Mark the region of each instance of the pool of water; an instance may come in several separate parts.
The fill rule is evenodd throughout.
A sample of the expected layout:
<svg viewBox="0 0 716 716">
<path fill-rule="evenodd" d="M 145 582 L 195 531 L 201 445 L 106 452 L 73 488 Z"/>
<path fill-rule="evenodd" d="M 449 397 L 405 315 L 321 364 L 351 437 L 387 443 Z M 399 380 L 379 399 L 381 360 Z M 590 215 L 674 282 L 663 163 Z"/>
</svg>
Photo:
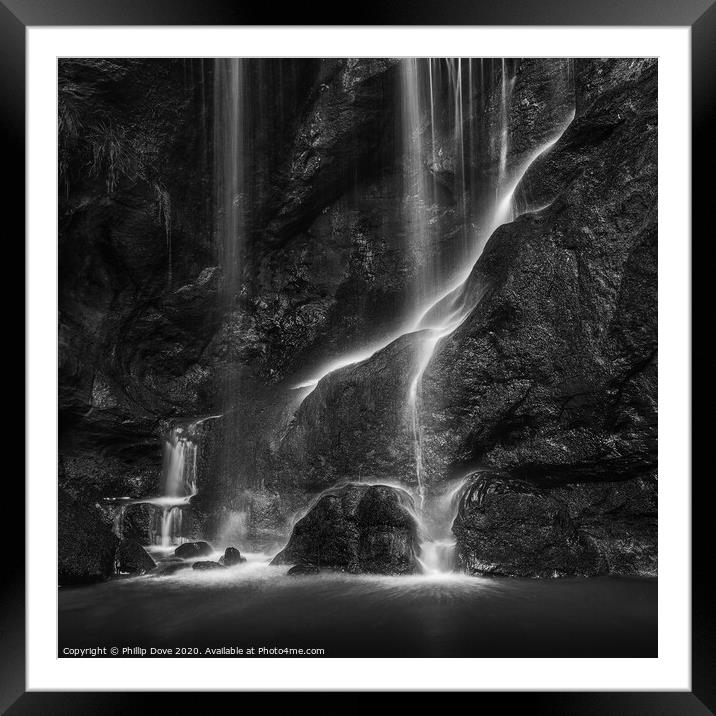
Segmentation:
<svg viewBox="0 0 716 716">
<path fill-rule="evenodd" d="M 208 572 L 187 569 L 168 576 L 149 575 L 115 580 L 90 586 L 59 590 L 59 656 L 64 649 L 102 646 L 199 649 L 199 656 L 209 656 L 204 649 L 239 648 L 264 648 L 323 649 L 326 657 L 657 657 L 657 580 L 604 578 L 541 580 L 471 577 L 454 574 L 389 577 L 325 573 L 309 576 L 286 576 L 286 567 L 270 567 L 262 556 L 255 555 L 246 565 Z"/>
</svg>

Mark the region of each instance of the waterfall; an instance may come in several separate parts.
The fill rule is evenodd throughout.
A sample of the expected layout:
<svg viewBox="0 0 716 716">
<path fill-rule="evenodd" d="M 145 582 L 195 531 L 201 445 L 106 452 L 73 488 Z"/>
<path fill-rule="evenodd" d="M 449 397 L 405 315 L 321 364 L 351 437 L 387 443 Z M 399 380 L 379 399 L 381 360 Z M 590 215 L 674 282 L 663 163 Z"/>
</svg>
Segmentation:
<svg viewBox="0 0 716 716">
<path fill-rule="evenodd" d="M 421 76 L 419 72 L 419 61 L 413 57 L 401 62 L 401 117 L 403 152 L 405 159 L 405 169 L 403 175 L 403 189 L 406 209 L 404 219 L 408 241 L 408 250 L 412 252 L 417 267 L 413 290 L 413 302 L 418 305 L 433 296 L 437 270 L 433 257 L 433 242 L 428 222 L 428 208 L 432 203 L 431 188 L 426 179 L 426 155 L 423 139 L 423 118 L 425 114 L 422 99 Z M 424 495 L 422 477 L 422 440 L 418 416 L 417 389 L 415 385 L 411 385 L 408 407 L 415 455 L 415 468 L 419 505 L 422 510 Z M 428 77 L 429 114 L 431 121 L 431 167 L 436 167 L 435 102 L 435 91 L 432 60 L 427 60 Z"/>
<path fill-rule="evenodd" d="M 421 80 L 418 68 L 418 59 L 405 59 L 401 64 L 401 103 L 402 151 L 405 158 L 405 169 L 403 173 L 404 213 L 403 220 L 408 238 L 407 250 L 411 253 L 416 266 L 417 279 L 413 284 L 414 302 L 422 302 L 432 294 L 436 269 L 432 254 L 433 244 L 429 222 L 429 215 L 432 199 L 429 184 L 426 180 L 426 152 L 423 140 L 424 113 Z M 434 113 L 432 90 L 430 96 L 430 114 Z"/>
<path fill-rule="evenodd" d="M 224 299 L 231 305 L 240 289 L 245 232 L 246 192 L 246 145 L 245 80 L 244 59 L 215 59 L 214 74 L 214 164 L 215 168 L 214 189 L 217 220 L 216 232 L 223 278 Z"/>
<path fill-rule="evenodd" d="M 462 59 L 428 60 L 407 59 L 402 61 L 400 71 L 400 116 L 404 169 L 405 219 L 412 255 L 419 258 L 413 292 L 415 309 L 398 331 L 381 342 L 335 360 L 297 388 L 305 389 L 300 400 L 305 398 L 323 377 L 337 369 L 366 359 L 406 333 L 418 333 L 418 355 L 406 398 L 406 416 L 414 454 L 415 478 L 421 521 L 433 525 L 421 547 L 421 561 L 426 572 L 450 571 L 454 549 L 451 528 L 455 507 L 455 491 L 429 499 L 425 469 L 425 445 L 421 422 L 422 380 L 440 340 L 449 336 L 468 318 L 483 296 L 487 287 L 470 285 L 469 279 L 487 241 L 498 227 L 518 217 L 513 194 L 534 161 L 557 142 L 574 117 L 574 110 L 568 111 L 554 133 L 516 166 L 510 166 L 510 113 L 516 80 L 506 60 L 491 63 L 487 73 L 481 59 L 479 73 L 472 71 L 472 61 L 467 61 L 467 73 Z M 453 157 L 455 203 L 463 217 L 463 243 L 460 251 L 452 247 L 452 257 L 442 257 L 440 239 L 430 222 L 430 209 L 435 200 L 435 178 L 447 155 Z M 479 162 L 480 147 L 487 147 L 489 156 L 496 158 L 496 173 L 491 186 L 481 186 L 472 167 Z M 475 136 L 474 93 L 479 97 L 479 112 L 487 110 L 495 113 L 486 123 L 492 136 Z M 563 78 L 556 77 L 557 92 L 565 91 Z M 424 146 L 428 119 L 430 144 L 429 150 Z M 492 105 L 485 100 L 488 91 L 497 99 Z M 485 209 L 479 197 L 492 197 Z M 471 215 L 476 207 L 482 210 L 480 217 Z M 465 115 L 466 111 L 468 140 L 465 144 Z M 572 76 L 567 68 L 567 81 Z M 432 176 L 427 180 L 428 167 Z"/>
<path fill-rule="evenodd" d="M 153 541 L 167 547 L 182 541 L 183 509 L 197 493 L 196 469 L 197 453 L 197 445 L 193 438 L 194 424 L 187 427 L 173 427 L 165 441 L 162 474 L 162 496 L 156 504 L 162 507 L 159 529 L 154 529 Z"/>
<path fill-rule="evenodd" d="M 452 572 L 454 568 L 456 541 L 452 531 L 452 525 L 457 514 L 465 485 L 469 483 L 473 472 L 464 477 L 448 483 L 440 494 L 434 496 L 423 510 L 421 518 L 422 527 L 426 537 L 420 546 L 419 562 L 424 573 L 430 575 L 444 574 Z"/>
<path fill-rule="evenodd" d="M 148 536 L 148 544 L 168 547 L 183 542 L 185 538 L 183 531 L 185 510 L 190 506 L 192 498 L 198 494 L 197 467 L 199 426 L 208 420 L 215 419 L 222 416 L 212 415 L 194 421 L 176 425 L 170 429 L 162 441 L 163 455 L 160 484 L 161 494 L 153 497 L 133 498 L 126 497 L 105 499 L 115 508 L 113 524 L 115 534 L 121 538 L 124 531 L 124 525 L 127 509 L 130 505 L 149 505 L 155 508 Z"/>
<path fill-rule="evenodd" d="M 220 308 L 225 316 L 225 331 L 230 334 L 237 330 L 242 320 L 241 299 L 243 288 L 246 240 L 250 210 L 249 187 L 251 148 L 249 118 L 249 91 L 248 60 L 236 58 L 220 58 L 214 60 L 213 121 L 214 143 L 214 176 L 215 242 L 222 274 L 222 286 L 219 295 Z M 237 402 L 242 393 L 240 361 L 237 356 L 229 355 L 221 381 L 219 398 L 224 418 L 222 422 L 218 457 L 221 477 L 234 483 L 239 460 L 237 438 L 242 432 L 242 417 Z"/>
<path fill-rule="evenodd" d="M 499 163 L 498 190 L 502 187 L 505 177 L 507 169 L 507 161 L 509 138 L 509 112 L 508 107 L 509 81 L 507 75 L 507 66 L 505 58 L 501 59 L 501 85 L 500 108 L 500 152 Z"/>
<path fill-rule="evenodd" d="M 471 254 L 465 263 L 462 275 L 436 300 L 423 311 L 412 327 L 413 331 L 422 331 L 419 347 L 419 357 L 416 363 L 406 402 L 413 439 L 417 481 L 421 507 L 425 500 L 424 456 L 423 433 L 420 421 L 420 389 L 423 376 L 441 339 L 449 336 L 465 321 L 480 301 L 486 287 L 475 288 L 468 285 L 470 275 L 482 252 L 486 241 L 499 226 L 515 218 L 514 192 L 529 168 L 537 158 L 555 144 L 574 117 L 573 110 L 569 113 L 565 123 L 554 135 L 536 149 L 511 175 L 507 182 L 507 149 L 509 133 L 509 115 L 508 106 L 515 80 L 508 80 L 506 62 L 501 60 L 500 132 L 501 136 L 497 197 L 491 210 L 485 233 L 473 232 Z M 462 123 L 462 113 L 455 111 L 453 120 Z M 462 134 L 455 129 L 456 142 Z"/>
</svg>

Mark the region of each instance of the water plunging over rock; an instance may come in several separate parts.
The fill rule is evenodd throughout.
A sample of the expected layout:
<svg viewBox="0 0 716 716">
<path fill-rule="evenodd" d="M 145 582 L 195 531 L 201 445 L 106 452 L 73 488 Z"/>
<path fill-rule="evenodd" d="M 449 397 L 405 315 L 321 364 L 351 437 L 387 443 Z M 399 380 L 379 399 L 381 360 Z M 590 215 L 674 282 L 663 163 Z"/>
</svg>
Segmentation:
<svg viewBox="0 0 716 716">
<path fill-rule="evenodd" d="M 420 514 L 421 538 L 419 560 L 423 573 L 430 575 L 452 573 L 456 567 L 456 542 L 453 526 L 460 504 L 460 499 L 466 485 L 470 483 L 471 476 L 449 482 L 436 492 L 431 493 L 424 503 Z"/>
<path fill-rule="evenodd" d="M 197 467 L 197 445 L 194 439 L 194 424 L 187 427 L 176 427 L 171 430 L 169 437 L 165 444 L 165 457 L 163 473 L 163 499 L 160 525 L 159 536 L 162 546 L 168 546 L 183 539 L 182 527 L 184 510 L 197 493 L 196 471 Z"/>
<path fill-rule="evenodd" d="M 179 182 L 139 175 L 83 177 L 64 209 L 61 268 L 67 279 L 61 299 L 62 466 L 61 566 L 63 577 L 105 576 L 119 538 L 166 547 L 201 538 L 251 551 L 285 537 L 286 519 L 315 495 L 345 481 L 402 483 L 415 498 L 414 568 L 430 573 L 495 564 L 510 574 L 530 567 L 502 563 L 494 538 L 480 534 L 485 519 L 499 520 L 506 541 L 518 540 L 496 502 L 467 499 L 458 515 L 452 478 L 482 466 L 505 468 L 510 486 L 504 493 L 540 531 L 553 510 L 556 486 L 569 485 L 588 502 L 603 497 L 588 482 L 629 484 L 656 471 L 656 62 L 649 60 L 449 59 L 265 61 L 222 59 L 212 62 L 198 89 L 209 98 L 200 118 L 193 99 L 156 112 L 161 135 L 176 133 L 176 116 L 196 117 L 197 137 L 183 121 L 181 141 L 155 141 L 157 133 L 118 73 L 138 80 L 152 97 L 154 84 L 141 62 L 90 64 L 89 96 L 108 97 L 121 85 L 128 111 L 102 103 L 98 116 L 116 117 L 121 127 L 146 126 L 149 143 L 172 168 L 195 162 L 199 131 L 210 146 L 201 167 Z M 647 533 L 633 550 L 625 537 L 613 543 L 596 532 L 609 516 L 600 513 L 588 534 L 614 573 L 649 573 Z M 175 418 L 216 409 L 227 414 L 205 432 Z M 650 523 L 650 512 L 637 509 L 642 492 L 626 490 L 637 523 Z M 161 486 L 154 439 L 166 425 Z M 66 106 L 79 75 L 76 62 L 60 93 Z M 197 228 L 197 201 L 215 217 Z M 575 549 L 567 545 L 563 573 L 571 573 Z M 159 226 L 145 220 L 148 191 Z M 194 194 L 192 213 L 183 212 L 184 194 Z M 157 83 L 174 80 L 162 62 Z M 72 526 L 81 504 L 87 519 Z M 134 148 L 117 134 L 121 149 Z"/>
<path fill-rule="evenodd" d="M 643 65 L 639 81 L 625 83 L 585 104 L 556 144 L 532 162 L 517 190 L 517 204 L 532 200 L 535 209 L 496 229 L 474 271 L 472 282 L 489 287 L 478 308 L 448 337 L 442 341 L 422 379 L 424 398 L 433 408 L 423 415 L 423 450 L 427 462 L 439 475 L 459 458 L 462 464 L 506 469 L 513 477 L 533 482 L 572 483 L 628 479 L 655 473 L 657 426 L 657 316 L 656 309 L 657 231 L 655 197 L 657 164 L 656 109 L 657 78 L 655 65 Z"/>
<path fill-rule="evenodd" d="M 487 239 L 500 224 L 512 218 L 514 191 L 534 161 L 556 143 L 573 116 L 570 86 L 563 86 L 559 74 L 552 95 L 540 99 L 542 106 L 558 105 L 536 144 L 515 136 L 519 157 L 501 161 L 497 182 L 488 202 L 474 196 L 476 179 L 465 167 L 464 152 L 475 149 L 474 127 L 465 118 L 474 100 L 472 66 L 450 61 L 443 65 L 406 59 L 401 65 L 401 117 L 406 170 L 406 223 L 410 228 L 411 248 L 422 261 L 415 288 L 415 306 L 402 332 L 386 340 L 388 345 L 368 348 L 364 354 L 349 355 L 307 384 L 313 391 L 304 400 L 281 447 L 300 468 L 307 481 L 316 484 L 315 473 L 322 473 L 322 481 L 364 475 L 373 478 L 397 476 L 416 491 L 419 510 L 424 507 L 429 483 L 443 478 L 426 460 L 422 413 L 432 409 L 433 397 L 422 390 L 423 377 L 440 342 L 453 334 L 475 310 L 490 285 L 474 271 Z M 444 265 L 424 247 L 434 250 L 436 233 L 430 226 L 430 211 L 436 196 L 434 182 L 425 176 L 429 164 L 449 154 L 455 175 L 452 186 L 460 200 L 464 246 L 452 256 L 460 259 Z M 488 128 L 492 137 L 496 131 L 504 145 L 510 125 L 507 110 L 516 82 L 504 77 L 509 65 L 503 62 L 495 84 L 499 101 L 487 113 L 499 116 Z M 436 110 L 447 97 L 448 117 Z M 483 211 L 473 225 L 470 209 Z M 332 439 L 334 434 L 351 437 L 349 441 Z M 335 476 L 328 474 L 333 469 L 344 472 Z M 541 115 L 537 111 L 532 121 L 536 123 Z M 440 68 L 447 73 L 443 84 Z M 430 140 L 425 129 L 430 125 Z"/>
<path fill-rule="evenodd" d="M 165 547 L 181 543 L 190 532 L 185 523 L 185 512 L 198 492 L 197 479 L 198 427 L 204 422 L 216 415 L 189 423 L 178 425 L 171 428 L 163 442 L 163 458 L 160 496 L 143 498 L 110 498 L 105 501 L 114 509 L 114 534 L 121 539 Z"/>
</svg>

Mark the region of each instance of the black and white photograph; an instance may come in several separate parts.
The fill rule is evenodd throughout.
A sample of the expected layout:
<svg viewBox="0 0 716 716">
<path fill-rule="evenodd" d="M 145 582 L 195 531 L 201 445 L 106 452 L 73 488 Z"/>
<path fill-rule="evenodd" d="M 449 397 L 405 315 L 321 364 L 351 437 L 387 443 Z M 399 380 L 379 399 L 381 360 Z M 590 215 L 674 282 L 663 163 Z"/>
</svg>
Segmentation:
<svg viewBox="0 0 716 716">
<path fill-rule="evenodd" d="M 709 381 L 693 381 L 692 336 L 703 334 L 707 280 L 694 280 L 694 248 L 708 245 L 714 153 L 716 0 L 642 0 L 628 4 L 511 0 L 498 4 L 423 0 L 351 7 L 352 25 L 339 18 L 346 8 L 272 8 L 218 0 L 145 0 L 141 5 L 107 0 L 0 0 L 0 139 L 5 170 L 6 353 L 24 360 L 24 414 L 6 389 L 9 423 L 25 424 L 24 481 L 7 469 L 3 501 L 14 521 L 6 520 L 0 617 L 0 714 L 118 715 L 148 708 L 213 711 L 221 694 L 474 692 L 481 708 L 566 716 L 603 713 L 705 716 L 716 711 L 714 604 L 709 583 L 712 481 L 692 452 L 709 446 L 708 421 L 693 411 Z M 24 338 L 10 339 L 10 329 L 24 301 Z M 7 371 L 7 389 L 23 384 Z"/>
<path fill-rule="evenodd" d="M 480 57 L 60 57 L 57 61 L 58 362 L 57 563 L 58 657 L 556 657 L 654 657 L 658 654 L 658 213 L 659 59 L 655 57 Z"/>
</svg>

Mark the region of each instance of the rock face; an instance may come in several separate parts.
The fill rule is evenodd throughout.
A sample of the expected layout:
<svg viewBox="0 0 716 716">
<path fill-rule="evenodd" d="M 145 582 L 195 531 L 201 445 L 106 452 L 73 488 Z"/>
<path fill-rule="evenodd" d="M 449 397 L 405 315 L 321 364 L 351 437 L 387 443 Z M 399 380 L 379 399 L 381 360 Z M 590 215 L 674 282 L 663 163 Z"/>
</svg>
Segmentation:
<svg viewBox="0 0 716 716">
<path fill-rule="evenodd" d="M 387 154 L 383 145 L 387 142 L 386 134 L 390 128 L 392 80 L 390 73 L 397 61 L 389 59 L 349 59 L 324 62 L 317 84 L 312 106 L 298 131 L 279 206 L 267 232 L 279 241 L 294 236 L 301 229 L 307 227 L 319 211 L 351 187 L 351 174 L 363 165 L 375 163 L 376 154 L 385 158 Z"/>
<path fill-rule="evenodd" d="M 419 334 L 409 334 L 397 340 L 365 361 L 338 370 L 325 377 L 305 400 L 296 414 L 290 432 L 282 443 L 279 458 L 285 461 L 287 471 L 298 468 L 297 476 L 310 491 L 324 489 L 342 478 L 355 479 L 389 479 L 393 473 L 407 481 L 411 479 L 413 460 L 410 426 L 404 408 L 405 397 L 408 393 L 412 374 L 419 359 Z M 288 475 L 281 482 L 291 484 Z"/>
<path fill-rule="evenodd" d="M 176 572 L 191 568 L 192 565 L 189 564 L 183 560 L 178 558 L 167 558 L 160 560 L 157 564 L 156 576 L 169 576 L 175 574 Z"/>
<path fill-rule="evenodd" d="M 288 570 L 287 575 L 292 576 L 301 576 L 314 575 L 320 573 L 320 568 L 314 565 L 305 563 L 300 563 L 295 565 Z"/>
<path fill-rule="evenodd" d="M 210 561 L 203 560 L 205 561 L 198 561 L 193 563 L 192 568 L 195 570 L 203 571 L 220 570 L 226 567 L 218 562 Z"/>
<path fill-rule="evenodd" d="M 138 542 L 132 539 L 123 539 L 118 546 L 115 559 L 117 572 L 123 574 L 141 575 L 155 568 L 156 564 L 152 558 Z"/>
<path fill-rule="evenodd" d="M 331 493 L 323 495 L 304 517 L 296 523 L 288 545 L 274 559 L 272 564 L 307 564 L 316 567 L 327 567 L 356 573 L 405 574 L 416 572 L 417 525 L 410 512 L 409 497 L 401 490 L 392 487 L 350 484 Z"/>
<path fill-rule="evenodd" d="M 599 78 L 598 87 L 584 87 L 574 120 L 556 145 L 533 164 L 517 189 L 515 202 L 522 216 L 495 231 L 464 289 L 464 301 L 476 306 L 462 326 L 439 343 L 420 384 L 420 398 L 425 480 L 437 484 L 456 472 L 480 465 L 504 467 L 520 477 L 565 480 L 629 478 L 653 472 L 656 462 L 656 66 L 650 60 L 577 63 L 578 76 Z M 406 335 L 367 360 L 326 376 L 302 405 L 281 444 L 278 464 L 287 463 L 282 484 L 291 483 L 290 473 L 310 476 L 310 486 L 325 486 L 342 474 L 387 478 L 391 470 L 409 483 L 414 472 L 411 426 L 404 407 L 418 348 Z M 564 108 L 556 115 L 545 114 L 547 78 L 532 61 L 520 66 L 515 79 L 513 121 L 525 134 L 512 136 L 515 167 L 544 140 L 564 128 Z"/>
<path fill-rule="evenodd" d="M 157 522 L 157 508 L 153 505 L 140 503 L 126 505 L 117 516 L 116 523 L 118 528 L 118 532 L 121 538 L 130 540 L 134 540 L 140 544 L 146 544 L 149 537 L 151 535 L 152 527 Z"/>
<path fill-rule="evenodd" d="M 490 78 L 466 99 L 462 128 L 452 123 L 453 103 L 444 101 L 452 79 L 444 76 L 435 124 L 426 109 L 415 130 L 433 157 L 407 169 L 400 136 L 400 69 L 393 59 L 257 61 L 245 77 L 258 114 L 246 122 L 250 212 L 240 285 L 231 303 L 220 300 L 230 272 L 222 271 L 213 192 L 212 63 L 165 60 L 64 60 L 59 64 L 60 486 L 76 518 L 78 546 L 61 537 L 60 560 L 66 578 L 79 581 L 109 576 L 116 543 L 100 506 L 104 497 L 140 498 L 160 494 L 161 437 L 175 419 L 227 413 L 203 426 L 197 463 L 199 492 L 186 513 L 187 536 L 215 539 L 232 520 L 244 520 L 242 535 L 257 548 L 278 542 L 288 519 L 315 494 L 345 481 L 393 481 L 416 488 L 416 437 L 420 439 L 423 480 L 429 492 L 459 474 L 484 467 L 505 470 L 522 488 L 505 492 L 515 500 L 543 505 L 546 521 L 554 505 L 536 494 L 585 483 L 586 499 L 599 499 L 596 484 L 636 484 L 656 473 L 657 325 L 657 72 L 655 60 L 513 60 L 491 63 Z M 390 342 L 415 311 L 416 280 L 427 262 L 453 270 L 467 238 L 494 225 L 490 208 L 498 184 L 510 184 L 544 143 L 561 131 L 574 108 L 574 119 L 556 144 L 535 160 L 514 192 L 515 217 L 494 231 L 458 298 L 473 308 L 455 331 L 439 341 L 418 385 L 416 414 L 406 411 L 406 398 L 422 356 L 420 335 L 412 333 Z M 297 561 L 322 549 L 338 569 L 412 571 L 412 547 L 397 525 L 372 525 L 377 543 L 368 534 L 368 517 L 334 494 L 320 509 L 331 516 L 338 547 L 325 546 L 308 514 L 305 535 L 293 535 Z M 433 186 L 425 217 L 435 240 L 417 248 L 405 211 L 419 183 Z M 384 346 L 369 358 L 326 375 L 308 397 L 292 389 L 328 363 L 367 346 Z M 140 506 L 127 511 L 121 537 L 142 540 L 150 514 Z M 587 561 L 564 548 L 565 573 Z M 467 507 L 456 529 L 471 534 Z"/>
<path fill-rule="evenodd" d="M 482 291 L 482 298 L 466 321 L 439 345 L 423 379 L 425 462 L 431 479 L 439 479 L 457 465 L 500 467 L 520 479 L 571 482 L 635 478 L 655 472 L 657 427 L 657 357 L 656 64 L 644 60 L 637 80 L 616 83 L 585 104 L 557 144 L 530 168 L 518 190 L 518 202 L 527 209 L 518 219 L 499 228 L 490 239 L 470 278 L 468 290 Z"/>
<path fill-rule="evenodd" d="M 60 494 L 58 518 L 58 579 L 61 586 L 100 581 L 113 575 L 115 552 L 119 541 L 112 531 L 112 521 L 96 506 L 87 504 L 74 500 L 61 490 Z"/>
<path fill-rule="evenodd" d="M 224 566 L 228 567 L 247 562 L 246 558 L 242 556 L 239 550 L 233 547 L 227 547 L 224 554 L 221 558 L 220 563 Z"/>
<path fill-rule="evenodd" d="M 453 528 L 457 541 L 457 567 L 470 573 L 526 577 L 591 576 L 600 574 L 654 576 L 657 572 L 657 488 L 655 479 L 636 479 L 620 482 L 580 483 L 550 489 L 510 477 L 504 473 L 484 473 L 475 478 L 463 494 Z"/>
<path fill-rule="evenodd" d="M 209 187 L 206 143 L 202 143 L 196 118 L 202 116 L 199 86 L 184 84 L 182 62 L 129 60 L 62 60 L 58 86 L 60 165 L 59 263 L 61 276 L 59 301 L 60 447 L 68 472 L 85 483 L 102 475 L 104 496 L 151 495 L 161 457 L 157 450 L 157 429 L 162 419 L 196 409 L 201 400 L 197 391 L 206 377 L 196 361 L 215 324 L 211 311 L 217 282 L 201 271 L 212 265 L 211 222 L 205 197 Z"/>
<path fill-rule="evenodd" d="M 175 549 L 174 556 L 184 559 L 190 559 L 213 554 L 214 550 L 212 546 L 206 542 L 202 541 L 197 542 L 187 542 L 180 545 Z"/>
</svg>

